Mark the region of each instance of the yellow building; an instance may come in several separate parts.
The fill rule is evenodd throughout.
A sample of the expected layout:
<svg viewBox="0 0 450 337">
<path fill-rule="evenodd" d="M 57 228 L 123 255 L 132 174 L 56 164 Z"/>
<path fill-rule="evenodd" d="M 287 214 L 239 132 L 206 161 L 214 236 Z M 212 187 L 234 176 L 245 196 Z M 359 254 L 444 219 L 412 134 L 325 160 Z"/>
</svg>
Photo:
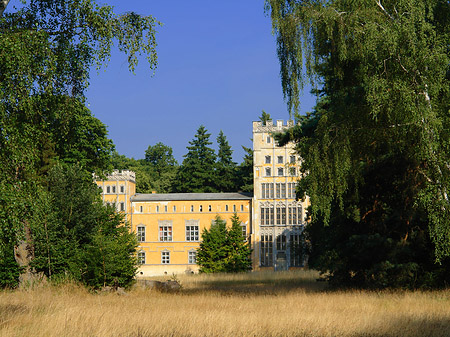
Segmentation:
<svg viewBox="0 0 450 337">
<path fill-rule="evenodd" d="M 251 233 L 251 196 L 241 193 L 175 193 L 171 194 L 137 194 L 131 198 L 132 212 L 132 228 L 137 234 L 139 243 L 138 258 L 141 266 L 137 275 L 146 276 L 166 274 L 198 272 L 198 267 L 196 263 L 196 253 L 200 244 L 201 234 L 204 228 L 209 228 L 217 215 L 227 221 L 227 225 L 231 225 L 230 219 L 235 212 L 241 221 L 243 236 L 248 237 Z"/>
<path fill-rule="evenodd" d="M 301 160 L 295 152 L 293 143 L 280 147 L 274 142 L 273 133 L 282 132 L 295 125 L 290 120 L 288 123 L 267 121 L 266 123 L 253 122 L 254 178 L 254 196 L 243 193 L 207 193 L 135 194 L 135 172 L 127 171 L 115 171 L 103 181 L 96 181 L 102 189 L 103 202 L 114 203 L 118 211 L 124 212 L 139 240 L 138 257 L 140 264 L 138 276 L 148 276 L 168 274 L 197 272 L 196 257 L 203 229 L 209 228 L 217 215 L 231 225 L 230 219 L 235 212 L 241 220 L 243 234 L 251 244 L 253 269 L 287 270 L 304 266 L 304 257 L 301 253 L 302 243 L 301 235 L 305 224 L 308 199 L 297 201 L 295 194 L 296 183 L 298 179 Z"/>
</svg>

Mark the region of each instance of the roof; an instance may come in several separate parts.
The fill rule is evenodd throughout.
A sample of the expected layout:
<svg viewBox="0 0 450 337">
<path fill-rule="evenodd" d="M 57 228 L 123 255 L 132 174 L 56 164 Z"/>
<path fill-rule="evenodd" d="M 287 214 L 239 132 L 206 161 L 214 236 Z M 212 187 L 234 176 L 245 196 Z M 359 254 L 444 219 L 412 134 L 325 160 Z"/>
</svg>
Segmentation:
<svg viewBox="0 0 450 337">
<path fill-rule="evenodd" d="M 252 200 L 252 193 L 234 192 L 231 193 L 182 193 L 154 194 L 137 194 L 130 198 L 132 202 L 153 201 L 187 201 L 220 200 Z"/>
</svg>

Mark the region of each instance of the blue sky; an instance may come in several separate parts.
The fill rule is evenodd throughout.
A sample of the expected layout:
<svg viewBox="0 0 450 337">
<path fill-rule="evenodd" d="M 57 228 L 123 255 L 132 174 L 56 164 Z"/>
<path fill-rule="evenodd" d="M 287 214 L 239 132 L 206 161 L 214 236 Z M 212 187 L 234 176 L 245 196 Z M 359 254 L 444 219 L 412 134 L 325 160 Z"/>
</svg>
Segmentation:
<svg viewBox="0 0 450 337">
<path fill-rule="evenodd" d="M 114 52 L 110 64 L 98 73 L 94 68 L 91 73 L 90 86 L 87 92 L 89 107 L 94 115 L 107 125 L 110 137 L 114 142 L 119 153 L 128 157 L 143 158 L 148 146 L 161 142 L 172 147 L 176 158 L 180 163 L 199 126 L 203 124 L 210 133 L 214 149 L 218 132 L 222 129 L 234 151 L 234 160 L 240 163 L 244 154 L 240 145 L 251 147 L 252 121 L 257 120 L 263 109 L 275 119 L 288 120 L 289 116 L 282 94 L 275 40 L 271 32 L 270 19 L 264 14 L 264 0 L 229 0 L 225 1 L 205 0 L 107 0 L 98 2 L 113 5 L 117 13 L 132 11 L 145 15 L 152 15 L 164 24 L 158 28 L 157 39 L 158 67 L 153 78 L 143 58 L 134 75 L 129 72 L 125 55 Z M 301 101 L 301 112 L 309 111 L 315 102 L 307 91 Z"/>
</svg>

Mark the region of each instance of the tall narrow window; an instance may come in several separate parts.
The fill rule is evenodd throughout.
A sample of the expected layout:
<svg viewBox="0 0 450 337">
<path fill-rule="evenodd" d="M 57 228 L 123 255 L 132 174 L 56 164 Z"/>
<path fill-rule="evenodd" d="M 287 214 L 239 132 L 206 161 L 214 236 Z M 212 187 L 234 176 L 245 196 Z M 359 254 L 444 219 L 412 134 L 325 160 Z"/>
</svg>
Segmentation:
<svg viewBox="0 0 450 337">
<path fill-rule="evenodd" d="M 196 261 L 197 251 L 193 249 L 191 250 L 189 250 L 188 255 L 188 264 L 196 264 Z"/>
<path fill-rule="evenodd" d="M 276 183 L 276 198 L 278 199 L 280 198 L 281 188 L 280 183 Z"/>
<path fill-rule="evenodd" d="M 244 205 L 240 205 L 240 211 L 243 212 L 244 210 Z"/>
<path fill-rule="evenodd" d="M 138 226 L 137 229 L 137 238 L 138 242 L 145 242 L 145 227 L 143 226 Z"/>
<path fill-rule="evenodd" d="M 227 213 L 229 209 L 228 206 L 229 205 L 225 205 L 225 210 Z"/>
<path fill-rule="evenodd" d="M 281 198 L 286 198 L 286 185 L 287 184 L 283 183 L 281 185 Z"/>
<path fill-rule="evenodd" d="M 261 225 L 265 225 L 268 224 L 268 218 L 267 220 L 267 224 L 266 221 L 266 211 L 267 209 L 263 207 L 262 206 L 260 210 L 261 212 Z"/>
<path fill-rule="evenodd" d="M 272 235 L 270 234 L 265 234 L 261 235 L 261 254 L 260 263 L 262 267 L 269 267 L 273 266 L 273 244 Z"/>
<path fill-rule="evenodd" d="M 125 193 L 125 188 L 122 184 L 120 187 L 120 193 L 123 193 L 121 194 Z"/>
<path fill-rule="evenodd" d="M 290 163 L 293 164 L 297 161 L 296 160 L 295 155 L 291 155 L 290 158 Z"/>
<path fill-rule="evenodd" d="M 270 213 L 270 225 L 274 225 L 274 209 L 273 207 L 269 209 Z"/>
<path fill-rule="evenodd" d="M 194 212 L 194 207 L 195 206 L 191 205 L 190 210 L 192 212 Z"/>
<path fill-rule="evenodd" d="M 110 186 L 107 186 L 106 189 L 106 193 L 109 194 L 110 192 Z"/>
<path fill-rule="evenodd" d="M 278 168 L 278 176 L 283 176 L 284 174 L 284 169 L 282 168 Z"/>
<path fill-rule="evenodd" d="M 245 224 L 243 223 L 241 223 L 242 235 L 243 239 L 246 240 L 247 238 L 247 228 Z"/>
<path fill-rule="evenodd" d="M 203 208 L 201 204 L 199 207 L 199 212 L 202 212 L 203 210 Z"/>
<path fill-rule="evenodd" d="M 174 214 L 176 211 L 176 206 L 174 204 L 173 209 Z"/>
<path fill-rule="evenodd" d="M 281 223 L 282 225 L 286 225 L 286 209 L 287 208 L 283 207 L 281 209 Z"/>
<path fill-rule="evenodd" d="M 278 156 L 277 159 L 277 163 L 279 164 L 283 164 L 283 160 L 284 162 L 283 157 L 284 156 Z"/>
<path fill-rule="evenodd" d="M 143 211 L 143 206 L 139 206 L 139 212 L 142 213 Z"/>
<path fill-rule="evenodd" d="M 168 207 L 169 206 L 165 205 L 164 208 L 165 213 L 169 212 L 168 211 Z"/>
<path fill-rule="evenodd" d="M 282 208 L 278 207 L 276 209 L 276 224 L 279 225 L 281 224 L 281 209 Z"/>
<path fill-rule="evenodd" d="M 299 234 L 291 234 L 290 237 L 290 265 L 294 267 L 301 267 L 303 264 L 303 260 L 302 256 L 303 250 L 302 246 L 301 235 Z"/>
<path fill-rule="evenodd" d="M 276 248 L 279 252 L 281 250 L 286 250 L 286 235 L 282 234 L 281 234 L 276 237 Z"/>
<path fill-rule="evenodd" d="M 138 264 L 142 265 L 145 264 L 145 252 L 143 251 L 139 251 L 138 254 Z"/>
<path fill-rule="evenodd" d="M 262 183 L 261 186 L 261 198 L 264 199 L 266 198 L 266 190 L 265 192 L 266 183 Z"/>
<path fill-rule="evenodd" d="M 156 212 L 158 213 L 160 209 L 160 207 L 158 204 L 156 207 Z"/>
<path fill-rule="evenodd" d="M 211 212 L 212 210 L 212 206 L 210 205 L 208 205 L 208 211 Z"/>
<path fill-rule="evenodd" d="M 233 212 L 236 212 L 236 205 L 233 205 Z"/>
<path fill-rule="evenodd" d="M 120 202 L 119 205 L 119 210 L 121 211 L 125 211 L 125 203 L 124 202 Z"/>
<path fill-rule="evenodd" d="M 112 193 L 116 193 L 116 186 L 112 186 Z"/>
<path fill-rule="evenodd" d="M 265 162 L 266 164 L 270 164 L 271 162 L 271 157 L 272 156 L 269 155 L 265 156 Z"/>
<path fill-rule="evenodd" d="M 267 143 L 271 143 L 271 137 L 269 136 L 267 136 L 267 140 L 266 138 Z"/>
<path fill-rule="evenodd" d="M 170 264 L 170 252 L 166 250 L 161 252 L 161 263 L 164 264 Z"/>
<path fill-rule="evenodd" d="M 271 168 L 270 167 L 266 167 L 265 170 L 266 177 L 267 176 L 271 176 Z"/>
</svg>

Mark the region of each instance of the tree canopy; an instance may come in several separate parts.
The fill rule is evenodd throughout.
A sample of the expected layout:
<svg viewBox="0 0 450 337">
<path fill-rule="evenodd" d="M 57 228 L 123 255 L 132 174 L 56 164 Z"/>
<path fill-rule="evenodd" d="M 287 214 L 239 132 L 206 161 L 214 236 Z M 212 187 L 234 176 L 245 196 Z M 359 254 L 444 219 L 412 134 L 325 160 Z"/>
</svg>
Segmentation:
<svg viewBox="0 0 450 337">
<path fill-rule="evenodd" d="M 328 246 L 328 257 L 334 249 L 340 251 L 339 257 L 349 278 L 350 270 L 359 270 L 368 279 L 377 273 L 361 263 L 357 268 L 344 252 L 356 235 L 364 242 L 363 236 L 374 238 L 378 235 L 386 249 L 386 255 L 370 265 L 380 267 L 380 273 L 395 269 L 395 263 L 405 265 L 410 262 L 422 267 L 433 261 L 428 258 L 420 262 L 418 258 L 400 261 L 401 252 L 392 257 L 393 247 L 401 244 L 417 246 L 417 237 L 425 234 L 431 239 L 430 247 L 436 261 L 444 263 L 450 254 L 450 227 L 448 190 L 450 186 L 449 155 L 449 52 L 448 48 L 450 8 L 447 1 L 404 0 L 327 1 L 323 0 L 300 1 L 268 0 L 265 7 L 270 14 L 277 39 L 277 49 L 281 67 L 282 86 L 290 111 L 295 112 L 299 107 L 299 93 L 306 79 L 320 84 L 316 92 L 320 98 L 313 113 L 300 117 L 302 124 L 281 137 L 282 141 L 297 141 L 299 152 L 303 158 L 302 169 L 305 177 L 300 184 L 301 192 L 310 195 L 312 222 L 331 229 L 340 239 Z M 346 253 L 355 254 L 356 244 Z"/>
<path fill-rule="evenodd" d="M 159 22 L 150 16 L 142 16 L 132 13 L 117 15 L 110 6 L 97 4 L 95 0 L 65 1 L 54 0 L 44 1 L 30 0 L 22 1 L 23 6 L 15 11 L 3 12 L 9 1 L 2 1 L 0 24 L 0 111 L 0 160 L 2 164 L 0 175 L 1 214 L 0 231 L 0 269 L 9 279 L 6 285 L 13 286 L 17 280 L 18 265 L 10 258 L 15 256 L 14 247 L 26 246 L 24 251 L 29 258 L 23 267 L 29 271 L 31 267 L 30 263 L 43 240 L 49 240 L 51 236 L 38 237 L 44 227 L 46 232 L 51 222 L 57 223 L 63 219 L 65 204 L 52 204 L 53 182 L 50 178 L 50 172 L 63 162 L 68 173 L 75 169 L 83 171 L 81 176 L 75 176 L 72 187 L 82 186 L 80 200 L 94 201 L 89 189 L 83 185 L 82 177 L 88 176 L 99 200 L 99 196 L 92 179 L 92 172 L 101 173 L 110 167 L 110 156 L 114 146 L 106 136 L 106 128 L 101 122 L 94 118 L 85 106 L 84 94 L 89 82 L 89 72 L 92 66 L 100 67 L 106 65 L 115 42 L 119 50 L 127 54 L 130 71 L 134 71 L 140 54 L 144 53 L 147 57 L 151 70 L 155 70 L 157 62 L 155 34 Z M 117 227 L 119 222 L 107 212 L 91 208 L 84 209 L 86 219 L 98 217 L 99 213 L 106 212 L 103 218 L 105 227 L 97 235 L 104 235 L 107 226 Z M 117 232 L 110 230 L 106 241 L 112 247 Z M 85 237 L 71 237 L 76 241 L 93 241 L 87 232 Z M 47 272 L 55 270 L 55 266 L 47 268 Z M 91 223 L 83 220 L 80 225 Z"/>
</svg>

